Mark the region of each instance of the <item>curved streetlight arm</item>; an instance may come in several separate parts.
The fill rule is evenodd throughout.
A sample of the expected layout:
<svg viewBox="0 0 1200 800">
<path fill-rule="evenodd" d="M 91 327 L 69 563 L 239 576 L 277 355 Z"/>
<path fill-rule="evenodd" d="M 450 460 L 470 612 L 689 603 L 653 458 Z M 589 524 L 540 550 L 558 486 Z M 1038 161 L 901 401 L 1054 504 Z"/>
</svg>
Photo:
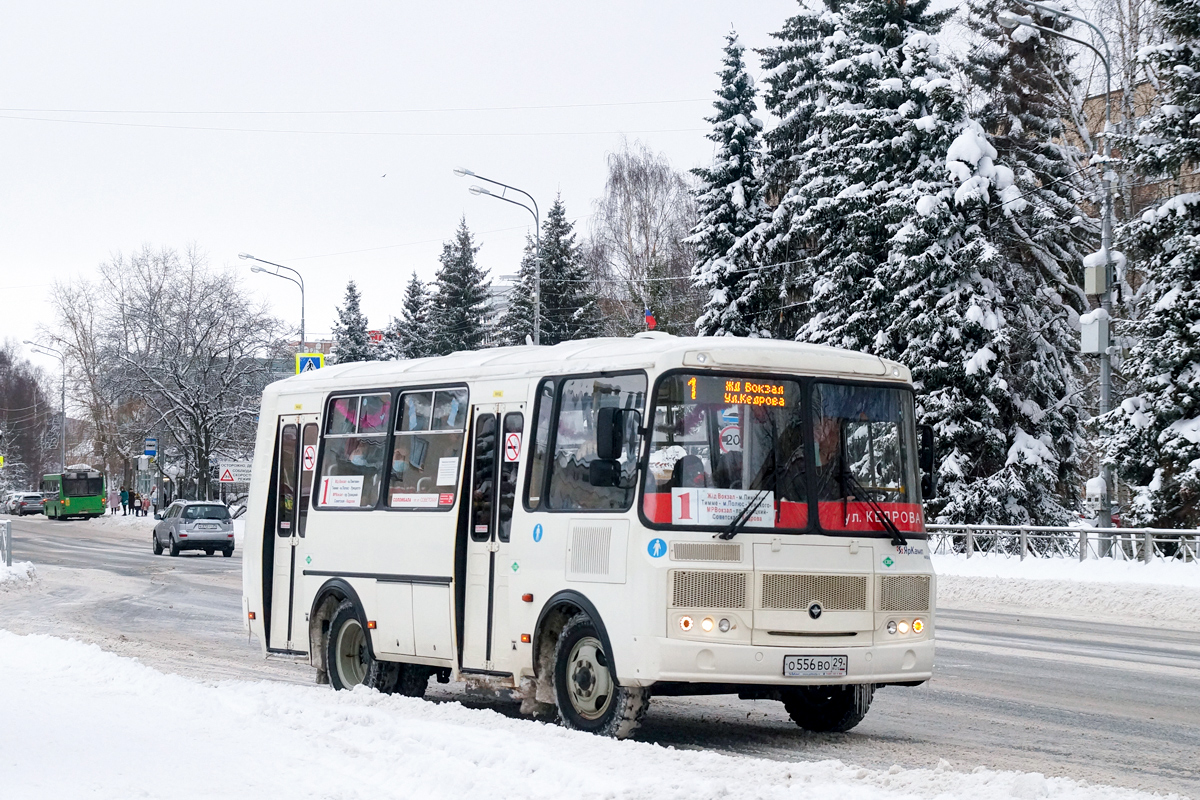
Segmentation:
<svg viewBox="0 0 1200 800">
<path fill-rule="evenodd" d="M 1085 18 L 1067 13 L 1033 0 L 1016 0 L 1021 4 L 1027 7 L 1034 8 L 1045 14 L 1072 20 L 1091 28 L 1099 37 L 1105 51 L 1103 55 L 1093 46 L 1084 42 L 1080 42 L 1094 51 L 1105 61 L 1106 65 L 1111 61 L 1108 45 L 1103 32 L 1100 28 Z M 1050 31 L 1055 34 L 1067 38 L 1073 38 L 1056 31 Z M 1075 39 L 1071 40 L 1080 41 Z"/>
<path fill-rule="evenodd" d="M 249 260 L 255 261 L 275 267 L 287 270 L 296 275 L 298 280 L 292 280 L 301 287 L 302 291 L 304 287 L 302 275 L 296 269 L 284 265 L 271 262 L 252 256 L 248 256 Z M 288 277 L 286 276 L 278 275 L 281 277 Z"/>
<path fill-rule="evenodd" d="M 531 208 L 523 203 L 504 196 L 499 194 L 489 193 L 486 195 L 518 206 L 523 208 L 534 216 L 535 220 L 535 225 L 540 226 L 540 220 L 536 210 Z"/>
<path fill-rule="evenodd" d="M 540 226 L 540 213 L 535 199 L 528 192 L 501 182 L 474 173 L 470 173 L 472 177 L 504 188 L 525 195 L 533 205 L 534 209 L 533 212 L 538 225 Z M 519 205 L 524 205 L 501 195 L 492 195 L 499 198 Z"/>
<path fill-rule="evenodd" d="M 288 271 L 294 274 L 296 278 L 277 272 L 271 272 L 263 270 L 264 273 L 290 281 L 299 286 L 301 293 L 301 309 L 299 350 L 303 351 L 306 345 L 305 328 L 305 288 L 302 275 L 298 270 L 281 264 L 264 260 L 248 254 L 240 254 L 239 258 L 257 262 Z"/>
<path fill-rule="evenodd" d="M 1020 25 L 1050 34 L 1078 44 L 1094 52 L 1100 60 L 1105 70 L 1106 76 L 1106 124 L 1104 133 L 1105 145 L 1105 159 L 1109 159 L 1108 150 L 1108 139 L 1111 126 L 1111 105 L 1108 101 L 1112 91 L 1111 71 L 1107 43 L 1101 34 L 1101 41 L 1105 49 L 1103 53 L 1094 45 L 1089 42 L 1066 34 L 1057 30 L 1040 25 L 1027 18 L 1018 18 Z M 1052 11 L 1038 4 L 1024 0 L 1018 0 L 1026 5 L 1033 6 L 1048 13 L 1055 13 L 1062 17 L 1083 22 L 1098 31 L 1096 27 L 1086 21 L 1068 14 Z"/>
</svg>

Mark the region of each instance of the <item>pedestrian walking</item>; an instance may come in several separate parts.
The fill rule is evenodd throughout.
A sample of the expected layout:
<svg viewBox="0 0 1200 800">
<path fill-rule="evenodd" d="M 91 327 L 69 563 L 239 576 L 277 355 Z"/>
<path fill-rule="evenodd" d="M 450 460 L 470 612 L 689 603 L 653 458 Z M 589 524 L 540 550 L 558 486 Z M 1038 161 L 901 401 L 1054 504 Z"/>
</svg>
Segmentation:
<svg viewBox="0 0 1200 800">
<path fill-rule="evenodd" d="M 152 486 L 150 494 L 150 512 L 152 515 L 157 514 L 157 509 L 159 505 L 159 490 L 156 484 Z"/>
<path fill-rule="evenodd" d="M 134 517 L 141 516 L 141 496 L 136 492 L 132 494 L 131 504 L 133 511 Z"/>
<path fill-rule="evenodd" d="M 110 487 L 108 494 L 108 504 L 111 514 L 115 515 L 119 509 L 120 505 L 120 492 L 116 489 Z"/>
<path fill-rule="evenodd" d="M 122 510 L 122 516 L 126 516 L 128 514 L 128 510 L 130 498 L 130 493 L 123 485 L 120 490 L 120 499 Z"/>
</svg>

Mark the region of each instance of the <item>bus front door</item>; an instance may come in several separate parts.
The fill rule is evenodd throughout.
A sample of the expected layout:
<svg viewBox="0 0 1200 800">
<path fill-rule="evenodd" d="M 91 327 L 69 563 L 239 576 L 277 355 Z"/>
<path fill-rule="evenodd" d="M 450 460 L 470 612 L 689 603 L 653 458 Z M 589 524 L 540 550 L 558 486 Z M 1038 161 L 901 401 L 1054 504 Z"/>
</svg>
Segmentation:
<svg viewBox="0 0 1200 800">
<path fill-rule="evenodd" d="M 266 618 L 269 651 L 306 653 L 308 647 L 307 629 L 304 620 L 306 610 L 298 600 L 298 551 L 303 541 L 308 510 L 310 505 L 318 438 L 318 419 L 316 415 L 290 415 L 280 417 L 276 449 L 274 508 L 268 508 L 268 519 L 273 519 L 273 547 L 270 598 Z"/>
<path fill-rule="evenodd" d="M 509 544 L 522 446 L 524 422 L 523 404 L 477 406 L 473 426 L 470 508 L 466 541 L 467 552 L 464 603 L 463 670 L 497 672 L 498 655 L 509 643 L 507 604 L 509 573 L 515 567 L 509 558 Z"/>
</svg>

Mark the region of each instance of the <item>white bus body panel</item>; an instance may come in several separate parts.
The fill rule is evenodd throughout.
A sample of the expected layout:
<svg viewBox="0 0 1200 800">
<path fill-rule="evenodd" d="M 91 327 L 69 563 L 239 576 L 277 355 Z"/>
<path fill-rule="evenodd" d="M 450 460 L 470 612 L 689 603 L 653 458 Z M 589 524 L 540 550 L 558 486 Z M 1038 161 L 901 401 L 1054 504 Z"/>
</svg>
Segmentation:
<svg viewBox="0 0 1200 800">
<path fill-rule="evenodd" d="M 509 542 L 497 562 L 492 670 L 519 678 L 534 675 L 533 644 L 521 642 L 522 634 L 535 635 L 539 613 L 558 592 L 576 592 L 596 607 L 611 644 L 611 657 L 622 685 L 647 685 L 660 681 L 748 684 L 825 683 L 829 680 L 782 678 L 783 656 L 796 653 L 848 655 L 847 683 L 918 682 L 932 676 L 935 580 L 924 540 L 898 552 L 884 536 L 859 538 L 744 531 L 732 541 L 741 544 L 741 562 L 676 561 L 669 552 L 654 558 L 648 550 L 652 542 L 713 542 L 712 533 L 647 529 L 640 521 L 636 505 L 626 512 L 525 511 L 522 503 L 528 462 L 523 452 Z M 542 377 L 644 369 L 650 388 L 663 371 L 682 368 L 762 371 L 801 376 L 860 378 L 911 386 L 905 366 L 869 355 L 816 346 L 766 340 L 687 338 L 643 334 L 629 339 L 592 339 L 546 347 L 527 346 L 460 353 L 441 358 L 339 365 L 279 381 L 264 390 L 246 521 L 243 564 L 244 611 L 255 616 L 248 624 L 267 653 L 263 608 L 262 537 L 271 528 L 265 517 L 279 415 L 322 413 L 330 392 L 432 385 L 468 385 L 471 408 L 492 403 L 525 403 L 525 443 L 533 426 L 534 394 Z M 456 641 L 455 584 L 426 579 L 454 579 L 459 504 L 469 501 L 470 466 L 463 463 L 455 508 L 440 512 L 309 510 L 306 538 L 298 544 L 295 604 L 306 618 L 319 588 L 336 575 L 351 585 L 376 629 L 369 632 L 376 657 L 457 668 L 463 643 Z M 753 633 L 740 626 L 728 637 L 681 634 L 671 604 L 671 570 L 741 570 L 751 577 L 751 605 L 763 572 L 800 569 L 866 575 L 872 599 L 869 610 L 827 620 L 857 629 L 853 638 L 806 636 L 803 612 L 730 608 Z M 891 615 L 878 611 L 874 598 L 883 553 L 891 557 L 889 572 L 929 576 L 930 601 L 922 636 L 889 637 L 884 628 Z M 777 626 L 795 636 L 781 637 L 764 632 Z M 474 627 L 465 646 L 473 647 Z"/>
</svg>

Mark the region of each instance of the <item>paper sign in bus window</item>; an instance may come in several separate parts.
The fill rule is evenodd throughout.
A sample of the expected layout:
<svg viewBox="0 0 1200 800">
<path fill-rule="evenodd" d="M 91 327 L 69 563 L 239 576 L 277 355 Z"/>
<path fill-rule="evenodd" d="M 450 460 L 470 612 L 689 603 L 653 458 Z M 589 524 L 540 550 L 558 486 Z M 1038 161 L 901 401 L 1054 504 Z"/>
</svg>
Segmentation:
<svg viewBox="0 0 1200 800">
<path fill-rule="evenodd" d="M 457 480 L 458 467 L 459 461 L 458 457 L 445 457 L 439 459 L 437 475 L 437 486 L 452 486 L 456 484 Z"/>
<path fill-rule="evenodd" d="M 684 488 L 672 487 L 672 523 L 679 525 L 703 525 L 710 526 L 727 525 L 733 521 L 744 508 L 758 497 L 759 492 L 751 490 L 696 488 Z M 773 492 L 765 492 L 757 509 L 746 523 L 748 527 L 775 527 L 775 505 Z"/>
<path fill-rule="evenodd" d="M 355 476 L 327 476 L 323 478 L 320 505 L 335 507 L 360 507 L 363 485 L 363 476 L 357 475 Z"/>
</svg>

